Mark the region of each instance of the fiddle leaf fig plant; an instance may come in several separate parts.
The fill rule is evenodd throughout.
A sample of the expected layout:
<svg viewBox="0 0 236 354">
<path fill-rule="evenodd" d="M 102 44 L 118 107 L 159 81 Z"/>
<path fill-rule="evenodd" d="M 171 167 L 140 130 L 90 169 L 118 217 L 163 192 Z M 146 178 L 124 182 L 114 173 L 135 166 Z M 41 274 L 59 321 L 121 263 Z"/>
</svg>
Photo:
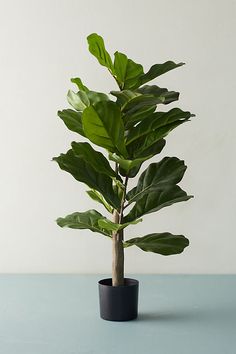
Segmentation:
<svg viewBox="0 0 236 354">
<path fill-rule="evenodd" d="M 119 90 L 113 90 L 108 94 L 92 91 L 85 85 L 79 77 L 70 79 L 77 87 L 76 92 L 69 90 L 67 97 L 68 101 L 72 108 L 59 111 L 58 115 L 63 121 L 68 129 L 79 134 L 83 138 L 77 142 L 72 142 L 71 147 L 67 152 L 53 158 L 58 164 L 61 169 L 71 174 L 76 180 L 85 184 L 90 188 L 87 192 L 88 196 L 104 207 L 105 215 L 95 210 L 81 211 L 57 219 L 57 224 L 62 227 L 67 227 L 75 229 L 87 229 L 104 235 L 112 241 L 112 286 L 119 286 L 124 284 L 124 248 L 136 246 L 145 251 L 166 255 L 180 254 L 190 243 L 184 235 L 174 235 L 168 232 L 154 233 L 130 239 L 124 238 L 125 230 L 128 226 L 141 222 L 144 215 L 155 212 L 163 208 L 179 202 L 186 201 L 193 197 L 182 190 L 179 184 L 186 170 L 185 162 L 175 157 L 165 157 L 158 162 L 151 163 L 140 175 L 135 187 L 128 189 L 128 180 L 137 176 L 144 162 L 159 154 L 163 149 L 166 143 L 165 139 L 170 132 L 182 124 L 189 121 L 194 115 L 189 112 L 176 108 L 161 110 L 161 108 L 179 99 L 179 93 L 154 85 L 146 84 L 159 76 L 184 64 L 168 61 L 162 64 L 155 64 L 145 73 L 141 64 L 136 63 L 121 52 L 115 51 L 113 60 L 107 51 L 102 37 L 94 33 L 87 37 L 89 50 L 102 66 L 106 67 L 117 83 Z M 104 154 L 96 150 L 96 146 L 104 149 Z"/>
</svg>

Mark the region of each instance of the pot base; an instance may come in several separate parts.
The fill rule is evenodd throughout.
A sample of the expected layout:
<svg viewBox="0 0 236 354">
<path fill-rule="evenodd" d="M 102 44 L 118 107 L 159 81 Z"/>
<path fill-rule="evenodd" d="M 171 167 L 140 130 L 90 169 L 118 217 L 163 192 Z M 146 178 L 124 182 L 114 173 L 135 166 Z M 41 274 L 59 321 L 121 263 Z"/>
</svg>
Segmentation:
<svg viewBox="0 0 236 354">
<path fill-rule="evenodd" d="M 106 279 L 103 279 L 98 282 L 99 290 L 100 312 L 100 318 L 111 321 L 128 321 L 137 318 L 138 312 L 138 293 L 139 283 L 136 279 L 124 278 L 124 286 L 112 286 L 112 281 L 111 277 Z"/>
</svg>

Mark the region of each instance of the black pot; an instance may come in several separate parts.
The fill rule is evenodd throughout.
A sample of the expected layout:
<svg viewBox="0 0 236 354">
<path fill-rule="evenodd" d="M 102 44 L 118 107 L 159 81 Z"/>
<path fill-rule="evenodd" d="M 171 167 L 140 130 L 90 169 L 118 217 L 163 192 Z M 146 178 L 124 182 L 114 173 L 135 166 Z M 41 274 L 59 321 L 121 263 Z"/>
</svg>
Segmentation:
<svg viewBox="0 0 236 354">
<path fill-rule="evenodd" d="M 115 321 L 125 321 L 132 320 L 137 318 L 138 310 L 138 293 L 139 283 L 136 279 L 125 278 L 123 286 L 112 286 L 112 281 L 111 277 L 106 279 L 103 279 L 98 282 L 99 288 L 100 314 L 101 318 L 106 320 Z"/>
</svg>

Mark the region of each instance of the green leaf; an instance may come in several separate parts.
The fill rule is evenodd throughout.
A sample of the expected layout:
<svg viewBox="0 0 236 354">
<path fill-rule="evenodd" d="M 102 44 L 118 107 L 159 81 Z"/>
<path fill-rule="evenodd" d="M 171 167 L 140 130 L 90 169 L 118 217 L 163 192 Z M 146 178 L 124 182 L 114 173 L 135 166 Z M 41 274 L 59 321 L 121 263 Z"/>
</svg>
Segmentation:
<svg viewBox="0 0 236 354">
<path fill-rule="evenodd" d="M 100 92 L 91 91 L 87 91 L 89 92 L 86 92 L 88 99 L 90 103 L 90 105 L 93 105 L 97 103 L 97 102 L 104 101 L 109 101 L 109 97 L 105 94 Z"/>
<path fill-rule="evenodd" d="M 95 33 L 91 33 L 87 38 L 87 39 L 89 46 L 89 50 L 93 56 L 94 55 L 97 58 L 98 62 L 103 66 L 107 67 L 112 73 L 114 70 L 113 64 L 110 56 L 108 52 L 106 51 L 103 38 L 97 34 Z"/>
<path fill-rule="evenodd" d="M 124 247 L 127 247 L 135 245 L 144 251 L 157 253 L 165 256 L 170 255 L 182 253 L 185 248 L 189 245 L 189 240 L 182 235 L 174 235 L 165 231 L 164 233 L 155 233 L 146 235 L 146 236 L 134 238 L 128 240 L 124 243 Z"/>
<path fill-rule="evenodd" d="M 163 139 L 158 141 L 152 145 L 147 147 L 142 150 L 137 144 L 137 146 L 133 143 L 128 146 L 128 150 L 130 158 L 130 159 L 127 160 L 123 159 L 115 154 L 109 155 L 109 158 L 119 163 L 119 172 L 120 172 L 122 176 L 126 176 L 130 178 L 132 178 L 136 176 L 140 169 L 143 162 L 151 158 L 155 155 L 161 152 L 165 145 L 165 140 Z"/>
<path fill-rule="evenodd" d="M 140 108 L 134 112 L 129 112 L 129 111 L 124 114 L 123 118 L 125 126 L 126 129 L 130 129 L 132 130 L 135 125 L 139 122 L 146 119 L 151 114 L 156 110 L 156 105 L 151 105 L 153 106 L 145 106 Z"/>
<path fill-rule="evenodd" d="M 114 53 L 114 70 L 117 80 L 119 83 L 121 87 L 121 90 L 124 86 L 124 83 L 126 79 L 126 75 L 127 65 L 128 59 L 126 55 L 117 51 L 117 52 Z"/>
<path fill-rule="evenodd" d="M 168 104 L 178 99 L 179 95 L 179 92 L 169 91 L 165 88 L 161 88 L 157 86 L 152 86 L 146 85 L 138 89 L 134 92 L 129 90 L 117 91 L 113 91 L 109 92 L 114 96 L 117 97 L 117 104 L 119 104 L 123 113 L 123 120 L 126 128 L 129 128 L 141 120 L 146 119 L 149 115 L 155 111 L 157 104 Z"/>
<path fill-rule="evenodd" d="M 109 97 L 106 94 L 98 92 L 92 91 L 80 91 L 76 93 L 69 89 L 67 97 L 69 103 L 78 111 L 82 111 L 87 107 L 101 101 L 109 101 Z"/>
<path fill-rule="evenodd" d="M 155 85 L 145 85 L 143 86 L 136 91 L 144 95 L 151 95 L 154 97 L 161 99 L 163 104 L 168 104 L 179 99 L 179 92 L 172 91 L 168 91 L 168 89 L 166 88 L 161 88 Z"/>
<path fill-rule="evenodd" d="M 143 195 L 142 198 L 138 199 L 128 215 L 125 215 L 124 222 L 129 222 L 134 220 L 146 214 L 154 212 L 178 202 L 185 201 L 189 200 L 193 196 L 188 196 L 179 186 L 175 185 L 171 185 L 166 187 L 162 190 L 160 189 L 154 190 L 151 192 Z"/>
<path fill-rule="evenodd" d="M 137 186 L 127 193 L 126 197 L 129 202 L 129 204 L 141 198 L 145 195 L 157 190 L 162 190 L 167 187 L 180 182 L 185 172 L 187 167 L 184 163 L 184 161 L 179 159 L 175 157 L 165 157 L 159 162 L 150 164 L 148 168 L 142 173 L 138 181 Z"/>
<path fill-rule="evenodd" d="M 123 158 L 119 156 L 115 153 L 110 153 L 109 155 L 109 159 L 113 161 L 118 163 L 121 168 L 128 174 L 131 169 L 141 164 L 141 163 L 149 158 L 150 158 L 150 156 L 144 157 L 137 159 L 132 160 L 126 159 Z"/>
<path fill-rule="evenodd" d="M 83 111 L 86 107 L 90 105 L 90 102 L 85 92 L 84 91 L 80 91 L 76 93 L 71 90 L 69 90 L 67 96 L 68 103 L 75 109 L 78 111 Z"/>
<path fill-rule="evenodd" d="M 95 201 L 96 201 L 101 204 L 106 208 L 108 212 L 113 213 L 113 207 L 107 203 L 105 199 L 104 198 L 101 193 L 95 190 L 90 190 L 85 192 L 87 192 L 87 193 L 90 197 L 92 199 Z"/>
<path fill-rule="evenodd" d="M 132 158 L 140 158 L 148 156 L 154 157 L 153 156 L 160 153 L 163 149 L 165 145 L 166 141 L 163 139 L 151 141 L 144 139 L 141 138 L 136 140 L 127 146 L 127 149 L 129 153 Z"/>
<path fill-rule="evenodd" d="M 82 113 L 80 112 L 69 109 L 65 109 L 67 110 L 58 111 L 58 115 L 63 121 L 67 127 L 68 129 L 81 135 L 85 137 L 85 135 L 82 124 Z"/>
<path fill-rule="evenodd" d="M 106 175 L 99 173 L 90 165 L 89 161 L 85 161 L 83 158 L 75 156 L 73 150 L 69 150 L 66 154 L 62 154 L 58 157 L 54 157 L 53 160 L 56 161 L 61 169 L 69 173 L 77 180 L 86 184 L 92 189 L 94 189 L 101 193 L 109 204 L 113 206 L 114 208 L 119 210 L 121 201 L 117 194 L 114 192 L 112 184 L 112 179 Z"/>
<path fill-rule="evenodd" d="M 136 201 L 135 205 L 124 219 L 125 222 L 130 222 L 145 214 L 152 213 L 172 204 L 190 199 L 193 196 L 188 196 L 179 186 L 175 185 L 180 182 L 186 169 L 184 162 L 174 157 L 166 157 L 158 163 L 151 164 L 140 176 L 137 186 L 127 193 L 126 198 L 128 201 L 128 205 Z"/>
<path fill-rule="evenodd" d="M 114 70 L 116 77 L 121 89 L 133 89 L 139 87 L 141 83 L 140 78 L 143 74 L 143 68 L 141 64 L 136 64 L 133 60 L 126 58 L 128 57 L 124 54 L 119 52 L 115 52 L 114 57 L 115 57 L 114 64 Z"/>
<path fill-rule="evenodd" d="M 136 92 L 134 91 L 128 90 L 124 90 L 122 91 L 110 91 L 111 94 L 117 98 L 117 99 L 116 103 L 123 109 L 124 106 L 129 102 L 136 97 L 141 96 L 141 93 Z"/>
<path fill-rule="evenodd" d="M 100 219 L 98 222 L 99 226 L 105 230 L 107 230 L 109 232 L 117 232 L 123 229 L 132 224 L 136 224 L 142 221 L 142 219 L 138 219 L 131 222 L 120 224 L 115 223 L 110 220 L 109 220 L 105 218 L 104 219 Z"/>
<path fill-rule="evenodd" d="M 159 76 L 169 71 L 181 66 L 185 64 L 186 63 L 179 63 L 177 64 L 172 61 L 168 61 L 162 64 L 156 64 L 151 67 L 148 72 L 141 76 L 141 84 L 143 84 L 154 79 Z"/>
<path fill-rule="evenodd" d="M 129 90 L 124 92 L 122 91 L 111 91 L 110 93 L 114 96 L 118 97 L 118 103 L 123 103 L 122 110 L 125 113 L 133 114 L 139 110 L 144 107 L 148 107 L 164 102 L 164 97 L 159 96 L 155 96 L 152 94 L 144 94 L 136 93 L 130 94 Z M 126 97 L 126 102 L 125 100 Z"/>
<path fill-rule="evenodd" d="M 163 139 L 153 145 L 147 149 L 141 152 L 138 150 L 137 152 L 134 146 L 134 151 L 130 154 L 133 155 L 131 159 L 124 159 L 114 153 L 113 154 L 109 154 L 109 159 L 118 163 L 119 165 L 119 171 L 121 175 L 127 177 L 132 178 L 136 176 L 139 171 L 141 166 L 143 162 L 151 158 L 155 155 L 161 152 L 161 151 L 165 145 L 165 140 Z M 139 153 L 141 154 L 136 157 L 135 153 Z"/>
<path fill-rule="evenodd" d="M 101 220 L 105 218 L 104 216 L 95 210 L 92 209 L 85 212 L 76 212 L 66 216 L 65 218 L 59 218 L 56 220 L 57 224 L 61 227 L 66 227 L 74 229 L 88 229 L 94 232 L 97 232 L 109 237 L 111 237 L 111 232 L 102 228 L 99 224 L 99 220 Z"/>
<path fill-rule="evenodd" d="M 123 169 L 120 166 L 119 170 L 122 176 L 127 176 L 130 178 L 132 178 L 136 176 L 140 169 L 143 162 L 151 158 L 155 155 L 160 153 L 164 147 L 165 145 L 165 140 L 163 139 L 161 140 L 160 140 L 155 143 L 147 148 L 143 150 L 135 150 L 135 145 L 134 148 L 133 157 L 136 159 L 141 161 L 143 158 L 143 161 L 139 164 L 128 171 L 128 173 Z"/>
<path fill-rule="evenodd" d="M 133 141 L 139 138 L 148 134 L 149 133 L 158 129 L 158 133 L 159 138 L 166 136 L 170 131 L 179 125 L 189 120 L 189 118 L 195 116 L 187 111 L 183 111 L 178 108 L 174 108 L 167 112 L 156 112 L 152 114 L 135 127 L 131 129 L 127 137 L 126 141 L 126 145 L 130 144 Z"/>
<path fill-rule="evenodd" d="M 72 142 L 72 149 L 76 157 L 82 158 L 85 162 L 88 161 L 89 163 L 97 172 L 102 173 L 108 176 L 112 177 L 116 177 L 116 173 L 115 172 L 111 167 L 108 161 L 104 156 L 103 154 L 93 149 L 91 145 L 89 143 L 83 142 L 80 143 L 76 142 Z"/>
<path fill-rule="evenodd" d="M 87 92 L 90 90 L 81 82 L 83 81 L 79 78 L 71 78 L 71 82 L 77 85 L 78 89 L 85 92 Z"/>
<path fill-rule="evenodd" d="M 120 153 L 124 156 L 128 155 L 124 144 L 124 127 L 119 107 L 115 103 L 111 101 L 101 101 L 92 106 L 85 109 L 82 115 L 82 121 L 85 134 L 87 138 L 95 144 L 99 146 L 103 147 L 107 149 L 111 152 L 115 152 Z"/>
<path fill-rule="evenodd" d="M 120 106 L 122 111 L 124 110 L 123 121 L 124 119 L 125 126 L 127 129 L 134 126 L 136 123 L 143 119 L 144 119 L 154 112 L 156 108 L 156 104 L 150 106 L 146 104 L 147 102 L 146 98 L 141 98 L 141 100 L 145 101 L 142 106 L 142 104 L 138 106 L 137 107 L 136 105 L 135 110 L 126 111 L 126 105 L 131 102 L 131 107 L 132 109 L 133 102 L 132 100 L 137 97 L 142 96 L 140 93 L 129 90 L 125 90 L 121 91 L 113 91 L 109 92 L 114 96 L 118 98 L 117 99 L 116 103 Z"/>
<path fill-rule="evenodd" d="M 156 131 L 150 132 L 150 133 L 144 136 L 137 139 L 127 146 L 128 153 L 130 154 L 131 150 L 132 151 L 135 151 L 135 154 L 136 157 L 144 156 L 146 151 L 150 150 L 153 145 L 159 142 L 162 137 L 162 135 L 158 130 Z M 135 146 L 136 148 L 136 152 L 135 150 Z"/>
</svg>

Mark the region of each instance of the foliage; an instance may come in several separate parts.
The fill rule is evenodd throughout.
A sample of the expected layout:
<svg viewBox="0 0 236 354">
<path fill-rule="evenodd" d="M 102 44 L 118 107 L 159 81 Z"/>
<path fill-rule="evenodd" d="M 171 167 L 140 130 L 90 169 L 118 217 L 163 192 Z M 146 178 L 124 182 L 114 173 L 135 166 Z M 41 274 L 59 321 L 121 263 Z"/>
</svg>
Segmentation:
<svg viewBox="0 0 236 354">
<path fill-rule="evenodd" d="M 194 115 L 179 108 L 161 111 L 160 107 L 165 106 L 179 99 L 179 93 L 147 83 L 167 72 L 185 64 L 168 61 L 162 64 L 155 64 L 145 73 L 142 65 L 133 61 L 124 54 L 118 51 L 114 52 L 114 61 L 106 49 L 102 37 L 94 33 L 88 36 L 89 51 L 93 54 L 101 65 L 108 69 L 118 85 L 119 91 L 112 90 L 109 94 L 93 91 L 83 84 L 80 78 L 70 79 L 77 86 L 78 92 L 69 90 L 67 97 L 68 101 L 72 108 L 59 111 L 58 115 L 70 130 L 79 134 L 86 141 L 72 142 L 70 151 L 53 158 L 58 164 L 61 169 L 69 173 L 77 180 L 92 188 L 87 193 L 95 201 L 101 204 L 109 214 L 113 214 L 115 210 L 119 216 L 119 222 L 114 222 L 94 209 L 83 212 L 77 212 L 57 220 L 58 226 L 79 229 L 88 229 L 111 238 L 114 233 L 119 232 L 130 225 L 142 221 L 141 217 L 146 214 L 155 212 L 165 207 L 181 201 L 186 201 L 192 197 L 182 190 L 178 184 L 182 179 L 186 169 L 184 162 L 175 157 L 164 157 L 161 161 L 152 163 L 142 172 L 135 187 L 128 191 L 127 183 L 129 178 L 133 178 L 139 173 L 143 163 L 161 152 L 165 145 L 165 138 L 173 130 L 184 123 L 189 121 Z M 143 250 L 166 255 L 181 253 L 189 243 L 188 239 L 182 235 L 174 235 L 167 232 L 162 232 L 134 238 L 123 241 L 123 247 L 129 247 L 135 245 Z M 94 149 L 94 145 L 104 149 L 104 154 Z M 126 208 L 132 205 L 127 213 Z"/>
</svg>

